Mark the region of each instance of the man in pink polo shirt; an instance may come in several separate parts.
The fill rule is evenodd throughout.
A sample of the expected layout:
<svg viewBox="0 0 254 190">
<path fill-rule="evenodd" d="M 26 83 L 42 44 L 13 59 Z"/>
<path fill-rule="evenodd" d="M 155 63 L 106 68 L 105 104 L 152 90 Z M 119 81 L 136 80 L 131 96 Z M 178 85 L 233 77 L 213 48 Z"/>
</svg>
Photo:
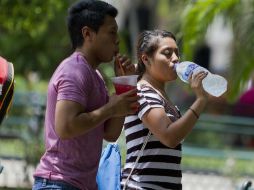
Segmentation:
<svg viewBox="0 0 254 190">
<path fill-rule="evenodd" d="M 97 69 L 98 66 L 102 63 L 111 61 L 118 52 L 119 39 L 117 33 L 118 28 L 115 18 L 117 14 L 116 8 L 102 1 L 84 0 L 75 4 L 69 9 L 68 22 L 68 28 L 74 52 L 74 53 L 64 60 L 61 63 L 55 71 L 48 85 L 47 106 L 45 117 L 45 144 L 46 150 L 34 174 L 35 181 L 33 186 L 33 190 L 47 189 L 76 190 L 97 190 L 96 175 L 102 148 L 103 139 L 110 141 L 115 141 L 121 132 L 125 115 L 134 113 L 135 109 L 138 105 L 137 101 L 136 90 L 132 90 L 123 94 L 109 98 L 105 84 Z M 130 60 L 118 55 L 120 62 L 127 73 L 133 71 L 134 67 Z"/>
</svg>

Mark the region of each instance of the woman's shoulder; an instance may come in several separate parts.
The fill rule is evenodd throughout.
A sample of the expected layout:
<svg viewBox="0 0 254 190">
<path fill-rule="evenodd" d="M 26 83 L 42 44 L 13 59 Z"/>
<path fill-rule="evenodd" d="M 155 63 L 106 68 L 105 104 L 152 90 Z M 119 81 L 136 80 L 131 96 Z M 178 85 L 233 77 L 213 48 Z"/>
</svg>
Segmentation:
<svg viewBox="0 0 254 190">
<path fill-rule="evenodd" d="M 163 103 L 163 100 L 159 94 L 150 86 L 146 84 L 141 84 L 143 83 L 139 84 L 139 82 L 137 86 L 138 92 L 138 94 L 141 98 L 141 100 L 147 101 L 151 102 L 149 101 L 157 102 L 161 104 Z"/>
<path fill-rule="evenodd" d="M 144 83 L 137 83 L 137 87 L 138 91 L 140 91 L 144 93 L 152 93 L 157 94 L 156 90 L 152 89 L 154 88 L 149 85 Z"/>
</svg>

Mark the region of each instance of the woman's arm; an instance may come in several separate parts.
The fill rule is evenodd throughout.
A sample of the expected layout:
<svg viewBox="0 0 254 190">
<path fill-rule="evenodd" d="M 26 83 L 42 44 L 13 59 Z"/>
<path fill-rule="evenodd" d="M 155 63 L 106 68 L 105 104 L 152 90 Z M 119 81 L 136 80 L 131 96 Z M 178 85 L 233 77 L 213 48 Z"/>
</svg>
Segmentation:
<svg viewBox="0 0 254 190">
<path fill-rule="evenodd" d="M 190 132 L 194 126 L 198 118 L 197 118 L 191 110 L 188 110 L 181 118 L 174 122 L 172 122 L 168 116 L 166 114 L 164 109 L 162 108 L 152 108 L 142 117 L 142 121 L 147 128 L 165 145 L 172 148 L 176 147 Z M 197 113 L 201 113 L 205 106 L 206 102 L 206 101 L 201 99 L 197 99 L 192 105 L 192 109 L 196 111 Z"/>
<path fill-rule="evenodd" d="M 147 128 L 164 144 L 169 147 L 176 147 L 190 132 L 194 126 L 199 116 L 205 107 L 207 100 L 207 93 L 203 90 L 201 81 L 205 78 L 207 74 L 203 72 L 197 73 L 192 79 L 192 75 L 189 80 L 191 87 L 195 92 L 197 97 L 195 101 L 191 106 L 189 110 L 179 119 L 173 123 L 170 119 L 166 114 L 164 108 L 153 108 L 147 111 L 142 117 L 142 121 Z"/>
</svg>

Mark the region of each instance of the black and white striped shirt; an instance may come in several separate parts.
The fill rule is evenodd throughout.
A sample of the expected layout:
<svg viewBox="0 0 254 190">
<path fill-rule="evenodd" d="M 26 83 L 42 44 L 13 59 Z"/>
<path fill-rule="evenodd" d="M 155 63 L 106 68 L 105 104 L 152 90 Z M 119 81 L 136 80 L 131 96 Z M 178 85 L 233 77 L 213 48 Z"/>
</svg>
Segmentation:
<svg viewBox="0 0 254 190">
<path fill-rule="evenodd" d="M 151 135 L 141 157 L 140 158 L 133 172 L 127 185 L 127 189 L 145 189 L 149 190 L 153 189 L 157 190 L 182 189 L 181 181 L 182 175 L 180 164 L 181 162 L 181 143 L 175 148 L 170 148 L 162 144 L 155 136 Z M 127 147 L 126 162 L 122 174 L 122 185 L 124 184 L 136 160 L 138 154 L 149 132 L 149 131 L 143 124 L 141 120 L 142 116 L 149 110 L 153 108 L 164 108 L 167 115 L 173 122 L 180 118 L 180 113 L 174 108 L 152 88 L 146 85 L 138 85 L 138 95 L 141 97 L 139 101 L 140 105 L 139 111 L 134 115 L 130 115 L 125 118 L 124 129 L 125 129 L 126 143 Z"/>
</svg>

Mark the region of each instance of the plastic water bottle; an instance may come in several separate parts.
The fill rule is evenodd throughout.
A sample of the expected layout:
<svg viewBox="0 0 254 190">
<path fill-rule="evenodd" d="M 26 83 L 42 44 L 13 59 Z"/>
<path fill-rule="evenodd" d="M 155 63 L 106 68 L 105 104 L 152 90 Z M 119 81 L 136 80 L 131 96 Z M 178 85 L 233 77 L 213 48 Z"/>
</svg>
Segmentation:
<svg viewBox="0 0 254 190">
<path fill-rule="evenodd" d="M 204 90 L 213 96 L 218 97 L 220 96 L 227 91 L 227 80 L 223 77 L 216 74 L 213 74 L 206 69 L 202 67 L 195 63 L 189 61 L 186 61 L 182 62 L 175 64 L 175 69 L 177 74 L 180 79 L 186 83 L 188 83 L 189 76 L 193 73 L 194 76 L 197 72 L 203 71 L 208 72 L 208 74 L 202 81 L 202 83 Z"/>
</svg>

